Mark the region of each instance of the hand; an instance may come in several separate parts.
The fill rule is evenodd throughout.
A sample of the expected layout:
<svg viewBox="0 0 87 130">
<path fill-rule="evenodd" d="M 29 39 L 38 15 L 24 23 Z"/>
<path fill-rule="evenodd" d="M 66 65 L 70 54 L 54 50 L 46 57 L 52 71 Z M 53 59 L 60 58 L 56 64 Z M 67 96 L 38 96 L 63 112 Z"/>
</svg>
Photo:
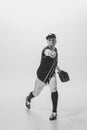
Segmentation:
<svg viewBox="0 0 87 130">
<path fill-rule="evenodd" d="M 54 57 L 56 56 L 56 52 L 55 51 L 51 51 L 51 55 L 50 53 L 51 57 L 55 58 Z"/>
<path fill-rule="evenodd" d="M 45 53 L 46 56 L 51 56 L 49 57 L 54 58 L 56 56 L 56 52 L 49 49 L 46 49 L 44 53 Z"/>
</svg>

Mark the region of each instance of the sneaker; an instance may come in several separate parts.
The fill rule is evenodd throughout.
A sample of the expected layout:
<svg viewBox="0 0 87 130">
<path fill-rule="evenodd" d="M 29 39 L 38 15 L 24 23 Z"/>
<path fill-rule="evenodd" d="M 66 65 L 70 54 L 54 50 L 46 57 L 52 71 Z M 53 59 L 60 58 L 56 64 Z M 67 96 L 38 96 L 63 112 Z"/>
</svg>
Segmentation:
<svg viewBox="0 0 87 130">
<path fill-rule="evenodd" d="M 49 116 L 49 120 L 56 120 L 57 118 L 57 113 L 52 113 L 50 117 Z"/>
<path fill-rule="evenodd" d="M 25 104 L 28 109 L 32 108 L 31 107 L 31 103 L 30 105 L 31 102 L 28 101 L 28 95 L 26 98 L 26 104 Z"/>
</svg>

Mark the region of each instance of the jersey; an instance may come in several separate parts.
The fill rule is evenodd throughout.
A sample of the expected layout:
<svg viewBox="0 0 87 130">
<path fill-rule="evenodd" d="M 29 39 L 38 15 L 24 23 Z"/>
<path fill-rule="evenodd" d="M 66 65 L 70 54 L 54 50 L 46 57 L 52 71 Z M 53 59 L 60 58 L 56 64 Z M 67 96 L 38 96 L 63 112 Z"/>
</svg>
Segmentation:
<svg viewBox="0 0 87 130">
<path fill-rule="evenodd" d="M 48 49 L 52 51 L 52 49 L 48 46 L 46 47 L 42 50 L 42 51 L 40 64 L 37 70 L 37 77 L 42 81 L 45 83 L 49 83 L 50 80 L 55 73 L 56 68 L 58 60 L 58 55 L 56 47 L 54 51 L 56 52 L 56 56 L 54 58 L 49 56 L 46 56 L 45 53 L 46 49 Z"/>
</svg>

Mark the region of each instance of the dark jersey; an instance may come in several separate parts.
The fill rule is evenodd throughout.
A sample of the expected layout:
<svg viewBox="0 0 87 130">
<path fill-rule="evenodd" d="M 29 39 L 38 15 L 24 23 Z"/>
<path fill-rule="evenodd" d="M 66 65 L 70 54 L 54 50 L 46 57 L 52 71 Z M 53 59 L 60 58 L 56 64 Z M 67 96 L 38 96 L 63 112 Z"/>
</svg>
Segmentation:
<svg viewBox="0 0 87 130">
<path fill-rule="evenodd" d="M 37 71 L 37 77 L 42 81 L 45 83 L 49 82 L 47 83 L 49 83 L 50 80 L 53 75 L 54 75 L 57 64 L 58 55 L 56 47 L 54 51 L 56 52 L 56 54 L 55 58 L 51 58 L 50 56 L 46 56 L 44 53 L 46 49 L 48 49 L 52 50 L 48 47 L 50 46 L 48 46 L 44 48 L 42 52 L 40 65 Z"/>
</svg>

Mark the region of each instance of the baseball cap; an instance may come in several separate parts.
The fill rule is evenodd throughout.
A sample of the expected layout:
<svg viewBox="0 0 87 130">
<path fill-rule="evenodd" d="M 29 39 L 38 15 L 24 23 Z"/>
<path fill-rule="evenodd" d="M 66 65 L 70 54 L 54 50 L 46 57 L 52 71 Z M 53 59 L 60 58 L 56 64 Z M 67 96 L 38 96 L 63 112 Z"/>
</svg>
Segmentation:
<svg viewBox="0 0 87 130">
<path fill-rule="evenodd" d="M 52 33 L 51 33 L 46 36 L 46 40 L 53 38 L 56 38 L 56 35 Z"/>
</svg>

